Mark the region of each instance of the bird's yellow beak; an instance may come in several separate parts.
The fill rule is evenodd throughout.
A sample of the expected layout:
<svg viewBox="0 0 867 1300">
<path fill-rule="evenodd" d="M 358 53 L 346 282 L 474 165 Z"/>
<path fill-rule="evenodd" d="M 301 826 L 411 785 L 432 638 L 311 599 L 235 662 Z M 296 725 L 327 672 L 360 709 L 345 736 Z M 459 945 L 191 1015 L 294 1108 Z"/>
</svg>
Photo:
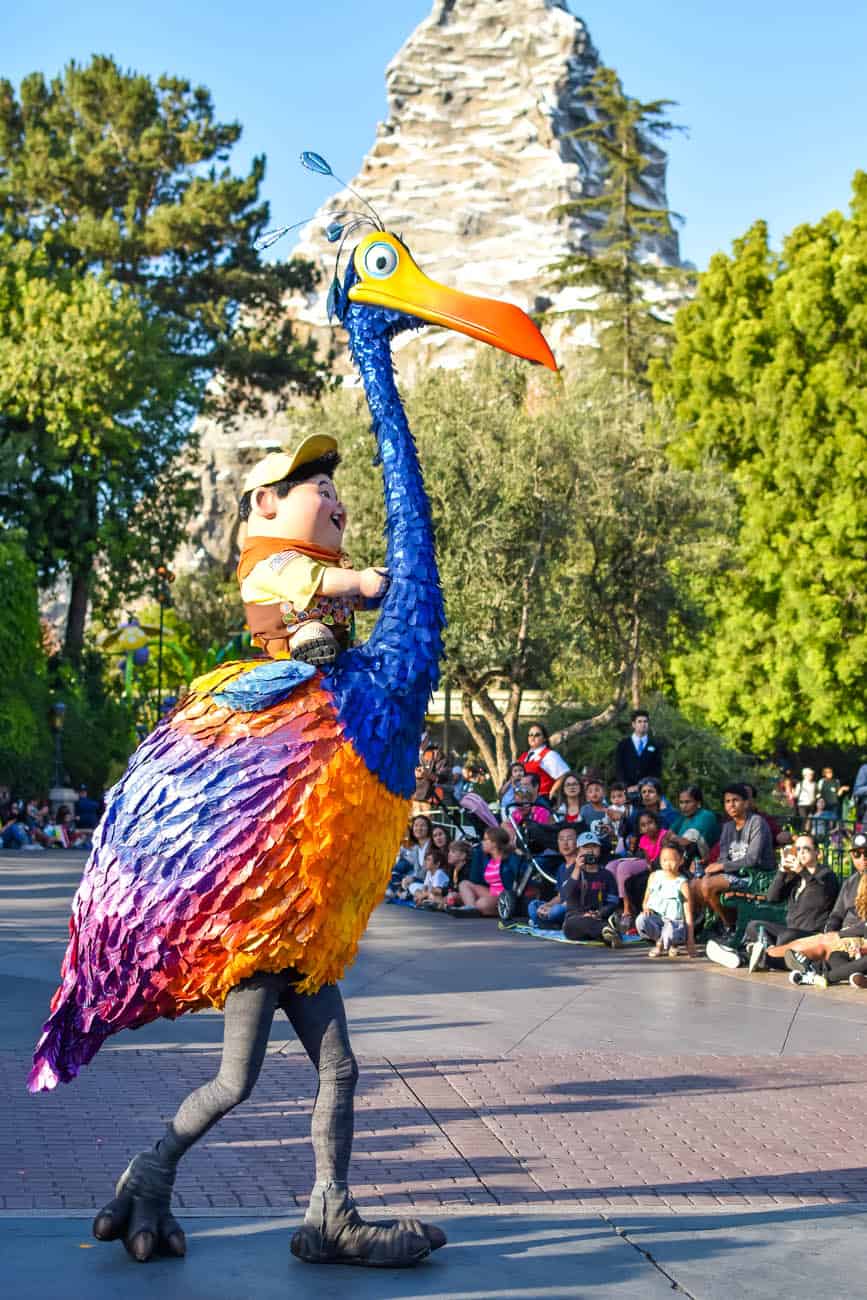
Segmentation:
<svg viewBox="0 0 867 1300">
<path fill-rule="evenodd" d="M 545 339 L 531 319 L 517 306 L 458 292 L 429 279 L 420 269 L 403 243 L 392 233 L 376 231 L 365 237 L 354 251 L 354 266 L 359 278 L 349 291 L 350 301 L 393 309 L 469 335 L 504 351 L 557 371 L 557 364 Z"/>
</svg>

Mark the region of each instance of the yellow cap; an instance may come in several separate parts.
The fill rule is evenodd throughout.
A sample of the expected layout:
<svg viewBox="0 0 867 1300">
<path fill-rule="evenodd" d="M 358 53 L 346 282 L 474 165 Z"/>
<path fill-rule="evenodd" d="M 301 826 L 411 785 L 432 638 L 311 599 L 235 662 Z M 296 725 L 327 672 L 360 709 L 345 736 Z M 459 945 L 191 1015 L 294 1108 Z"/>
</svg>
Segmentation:
<svg viewBox="0 0 867 1300">
<path fill-rule="evenodd" d="M 337 441 L 329 435 L 309 435 L 295 449 L 269 453 L 249 471 L 243 482 L 242 494 L 277 482 L 285 478 L 301 466 L 337 450 Z"/>
</svg>

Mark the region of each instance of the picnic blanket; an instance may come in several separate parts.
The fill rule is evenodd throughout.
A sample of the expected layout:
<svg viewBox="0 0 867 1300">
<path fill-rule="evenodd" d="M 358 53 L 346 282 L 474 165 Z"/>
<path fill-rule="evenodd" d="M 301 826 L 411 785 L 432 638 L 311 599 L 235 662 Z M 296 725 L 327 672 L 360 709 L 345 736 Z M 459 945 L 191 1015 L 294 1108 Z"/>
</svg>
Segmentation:
<svg viewBox="0 0 867 1300">
<path fill-rule="evenodd" d="M 528 922 L 518 921 L 513 921 L 505 923 L 501 921 L 498 929 L 529 935 L 533 937 L 581 946 L 587 946 L 601 948 L 607 946 L 600 940 L 576 940 L 568 939 L 560 929 L 555 929 L 535 927 Z M 624 944 L 642 943 L 640 936 L 631 936 L 623 935 L 622 940 Z"/>
</svg>

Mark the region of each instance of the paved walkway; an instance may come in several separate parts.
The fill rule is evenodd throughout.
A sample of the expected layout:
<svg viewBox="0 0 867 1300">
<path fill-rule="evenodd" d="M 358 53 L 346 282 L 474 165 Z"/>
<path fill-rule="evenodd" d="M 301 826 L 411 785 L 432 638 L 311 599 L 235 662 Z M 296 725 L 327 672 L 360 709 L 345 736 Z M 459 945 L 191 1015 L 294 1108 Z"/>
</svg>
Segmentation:
<svg viewBox="0 0 867 1300">
<path fill-rule="evenodd" d="M 302 1267 L 304 1295 L 434 1296 L 547 1296 L 587 1294 L 652 1296 L 677 1285 L 693 1296 L 780 1294 L 780 1267 L 800 1286 L 799 1259 L 815 1286 L 846 1288 L 867 1261 L 861 1215 L 867 1204 L 867 1174 L 853 1138 L 861 1107 L 867 998 L 853 990 L 798 991 L 780 977 L 727 973 L 703 961 L 651 963 L 637 950 L 612 953 L 501 933 L 492 922 L 464 921 L 384 907 L 377 911 L 345 988 L 353 1040 L 362 1066 L 352 1184 L 361 1205 L 420 1209 L 442 1220 L 457 1244 L 411 1275 L 389 1274 L 389 1285 Z M 0 1269 L 13 1280 L 11 1297 L 49 1296 L 48 1270 L 60 1268 L 80 1279 L 65 1294 L 134 1297 L 140 1294 L 270 1297 L 286 1291 L 286 1232 L 313 1182 L 308 1136 L 314 1074 L 284 1022 L 277 1022 L 257 1091 L 186 1157 L 177 1182 L 178 1207 L 193 1242 L 187 1263 L 129 1270 L 120 1248 L 91 1248 L 86 1220 L 101 1205 L 130 1154 L 151 1144 L 182 1095 L 215 1072 L 222 1018 L 214 1013 L 159 1023 L 109 1042 L 73 1085 L 32 1099 L 23 1089 L 30 1053 L 56 980 L 69 904 L 82 856 L 56 853 L 0 856 Z M 254 1261 L 263 1283 L 244 1291 Z"/>
</svg>

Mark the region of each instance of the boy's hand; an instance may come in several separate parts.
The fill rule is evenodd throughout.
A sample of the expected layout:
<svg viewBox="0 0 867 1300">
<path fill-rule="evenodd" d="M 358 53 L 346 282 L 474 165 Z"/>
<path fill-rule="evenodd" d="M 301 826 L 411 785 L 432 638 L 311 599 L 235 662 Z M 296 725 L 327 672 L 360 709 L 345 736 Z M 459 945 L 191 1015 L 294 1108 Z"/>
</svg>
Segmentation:
<svg viewBox="0 0 867 1300">
<path fill-rule="evenodd" d="M 361 595 L 369 600 L 384 594 L 390 584 L 390 579 L 387 570 L 370 567 L 361 571 L 359 575 L 359 584 Z"/>
</svg>

